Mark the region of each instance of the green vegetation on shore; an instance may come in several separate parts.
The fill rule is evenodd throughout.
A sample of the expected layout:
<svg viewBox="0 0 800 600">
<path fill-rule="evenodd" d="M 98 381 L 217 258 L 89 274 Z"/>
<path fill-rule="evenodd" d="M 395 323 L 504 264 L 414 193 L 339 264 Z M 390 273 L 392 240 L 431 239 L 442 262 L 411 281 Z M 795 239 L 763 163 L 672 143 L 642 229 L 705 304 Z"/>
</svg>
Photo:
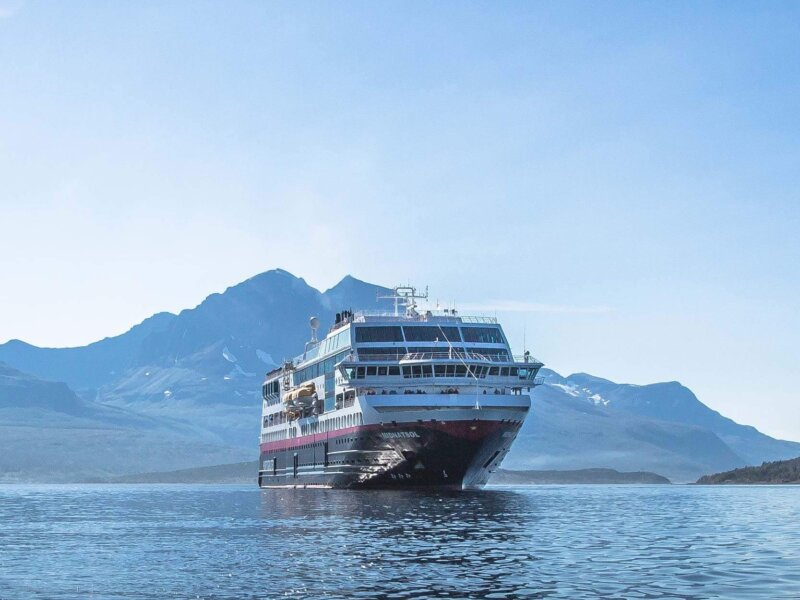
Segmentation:
<svg viewBox="0 0 800 600">
<path fill-rule="evenodd" d="M 696 483 L 701 484 L 800 484 L 800 458 L 770 462 L 765 462 L 758 466 L 745 467 L 725 472 L 703 476 Z"/>
</svg>

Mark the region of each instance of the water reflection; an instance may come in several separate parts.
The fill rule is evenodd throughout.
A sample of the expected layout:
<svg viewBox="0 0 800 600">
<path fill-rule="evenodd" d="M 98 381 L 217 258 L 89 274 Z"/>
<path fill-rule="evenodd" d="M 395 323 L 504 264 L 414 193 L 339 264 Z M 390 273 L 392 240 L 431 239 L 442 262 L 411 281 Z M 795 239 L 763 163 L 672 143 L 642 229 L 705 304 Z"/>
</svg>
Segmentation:
<svg viewBox="0 0 800 600">
<path fill-rule="evenodd" d="M 291 564 L 298 553 L 308 557 L 294 543 L 304 544 L 322 551 L 309 570 L 294 562 L 292 577 L 298 579 L 298 589 L 322 589 L 327 597 L 384 595 L 393 598 L 483 596 L 487 594 L 514 595 L 525 591 L 529 597 L 544 596 L 548 592 L 531 588 L 530 569 L 535 557 L 525 539 L 529 533 L 520 521 L 523 514 L 528 526 L 537 519 L 531 497 L 512 491 L 457 492 L 298 490 L 268 490 L 261 493 L 261 505 L 265 543 L 276 538 L 284 540 L 275 550 L 279 560 Z"/>
</svg>

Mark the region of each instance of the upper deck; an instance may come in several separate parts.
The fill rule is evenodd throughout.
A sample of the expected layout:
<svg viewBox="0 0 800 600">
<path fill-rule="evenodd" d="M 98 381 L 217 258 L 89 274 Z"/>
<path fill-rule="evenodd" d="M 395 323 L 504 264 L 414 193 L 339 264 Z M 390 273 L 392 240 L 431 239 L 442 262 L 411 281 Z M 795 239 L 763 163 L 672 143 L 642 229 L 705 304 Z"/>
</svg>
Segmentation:
<svg viewBox="0 0 800 600">
<path fill-rule="evenodd" d="M 431 312 L 402 316 L 383 312 L 365 311 L 356 313 L 345 313 L 344 319 L 339 317 L 324 340 L 307 343 L 304 353 L 287 362 L 284 367 L 274 370 L 267 374 L 267 380 L 278 378 L 288 370 L 292 371 L 294 385 L 325 372 L 332 373 L 336 365 L 346 362 L 389 362 L 402 363 L 422 361 L 474 361 L 511 364 L 515 363 L 542 364 L 528 353 L 522 356 L 513 356 L 501 327 L 495 318 L 489 317 L 455 315 L 451 312 L 440 314 Z"/>
<path fill-rule="evenodd" d="M 386 396 L 413 396 L 416 403 L 424 394 L 443 395 L 474 394 L 499 396 L 516 395 L 541 383 L 536 376 L 543 364 L 526 352 L 521 356 L 514 356 L 502 328 L 495 317 L 459 315 L 453 310 L 417 312 L 413 304 L 407 306 L 404 314 L 381 311 L 344 312 L 336 314 L 335 322 L 324 339 L 318 341 L 315 334 L 320 320 L 311 318 L 312 339 L 306 343 L 304 352 L 269 373 L 263 387 L 265 428 L 280 426 L 288 420 L 310 418 L 342 409 L 353 409 L 357 397 Z"/>
<path fill-rule="evenodd" d="M 304 352 L 267 374 L 267 380 L 276 379 L 291 371 L 293 385 L 324 373 L 332 373 L 337 365 L 347 362 L 398 362 L 442 360 L 481 361 L 512 364 L 516 362 L 538 365 L 542 364 L 527 353 L 522 357 L 514 357 L 502 328 L 494 317 L 458 314 L 455 309 L 417 310 L 416 299 L 427 298 L 427 292 L 420 296 L 413 287 L 399 287 L 394 289 L 392 295 L 383 297 L 395 300 L 395 311 L 364 310 L 355 312 L 346 310 L 336 314 L 335 320 L 324 339 L 316 341 L 317 319 L 312 319 L 313 339 L 306 343 Z"/>
</svg>

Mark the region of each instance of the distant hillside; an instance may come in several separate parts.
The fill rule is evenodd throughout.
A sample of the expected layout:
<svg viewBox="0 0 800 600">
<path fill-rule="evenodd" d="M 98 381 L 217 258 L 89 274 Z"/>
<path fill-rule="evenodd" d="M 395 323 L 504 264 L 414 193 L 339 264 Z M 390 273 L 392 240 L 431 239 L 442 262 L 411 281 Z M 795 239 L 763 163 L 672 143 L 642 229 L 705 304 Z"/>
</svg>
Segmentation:
<svg viewBox="0 0 800 600">
<path fill-rule="evenodd" d="M 144 473 L 113 478 L 91 479 L 87 482 L 120 483 L 130 484 L 137 483 L 175 483 L 198 484 L 243 484 L 248 483 L 256 485 L 258 476 L 258 461 L 251 461 L 237 463 L 160 472 Z"/>
<path fill-rule="evenodd" d="M 651 472 L 620 472 L 613 469 L 599 468 L 561 471 L 550 470 L 542 471 L 518 471 L 502 469 L 493 474 L 490 480 L 490 484 L 513 485 L 552 484 L 670 484 L 669 479 Z"/>
<path fill-rule="evenodd" d="M 770 462 L 765 462 L 759 466 L 747 467 L 701 477 L 696 483 L 701 484 L 800 484 L 800 458 Z"/>
<path fill-rule="evenodd" d="M 120 408 L 81 399 L 64 383 L 43 380 L 0 363 L 0 483 L 29 482 L 72 482 L 86 478 L 133 473 L 160 468 L 179 468 L 193 465 L 199 462 L 229 462 L 252 456 L 257 452 L 230 448 L 222 444 L 210 434 L 187 423 L 166 418 L 158 419 Z"/>
<path fill-rule="evenodd" d="M 570 471 L 526 471 L 498 470 L 492 477 L 490 483 L 506 485 L 548 484 L 670 484 L 668 479 L 654 473 L 644 472 L 632 472 L 624 473 L 609 469 L 596 468 Z M 144 483 L 227 484 L 251 483 L 255 484 L 257 480 L 258 461 L 236 463 L 160 472 L 144 473 L 119 477 L 91 478 L 86 482 L 121 483 L 125 484 Z"/>
</svg>

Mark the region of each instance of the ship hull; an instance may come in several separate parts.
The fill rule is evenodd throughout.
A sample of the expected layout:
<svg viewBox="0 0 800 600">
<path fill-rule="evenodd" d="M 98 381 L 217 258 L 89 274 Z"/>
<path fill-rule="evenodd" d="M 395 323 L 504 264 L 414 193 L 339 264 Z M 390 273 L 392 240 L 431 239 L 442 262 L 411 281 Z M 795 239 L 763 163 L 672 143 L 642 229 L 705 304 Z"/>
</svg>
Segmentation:
<svg viewBox="0 0 800 600">
<path fill-rule="evenodd" d="M 278 487 L 378 488 L 382 489 L 415 488 L 469 489 L 482 487 L 508 451 L 521 425 L 522 420 L 470 418 L 457 420 L 398 421 L 361 425 L 340 430 L 262 444 L 259 477 L 259 485 L 264 488 Z"/>
</svg>

